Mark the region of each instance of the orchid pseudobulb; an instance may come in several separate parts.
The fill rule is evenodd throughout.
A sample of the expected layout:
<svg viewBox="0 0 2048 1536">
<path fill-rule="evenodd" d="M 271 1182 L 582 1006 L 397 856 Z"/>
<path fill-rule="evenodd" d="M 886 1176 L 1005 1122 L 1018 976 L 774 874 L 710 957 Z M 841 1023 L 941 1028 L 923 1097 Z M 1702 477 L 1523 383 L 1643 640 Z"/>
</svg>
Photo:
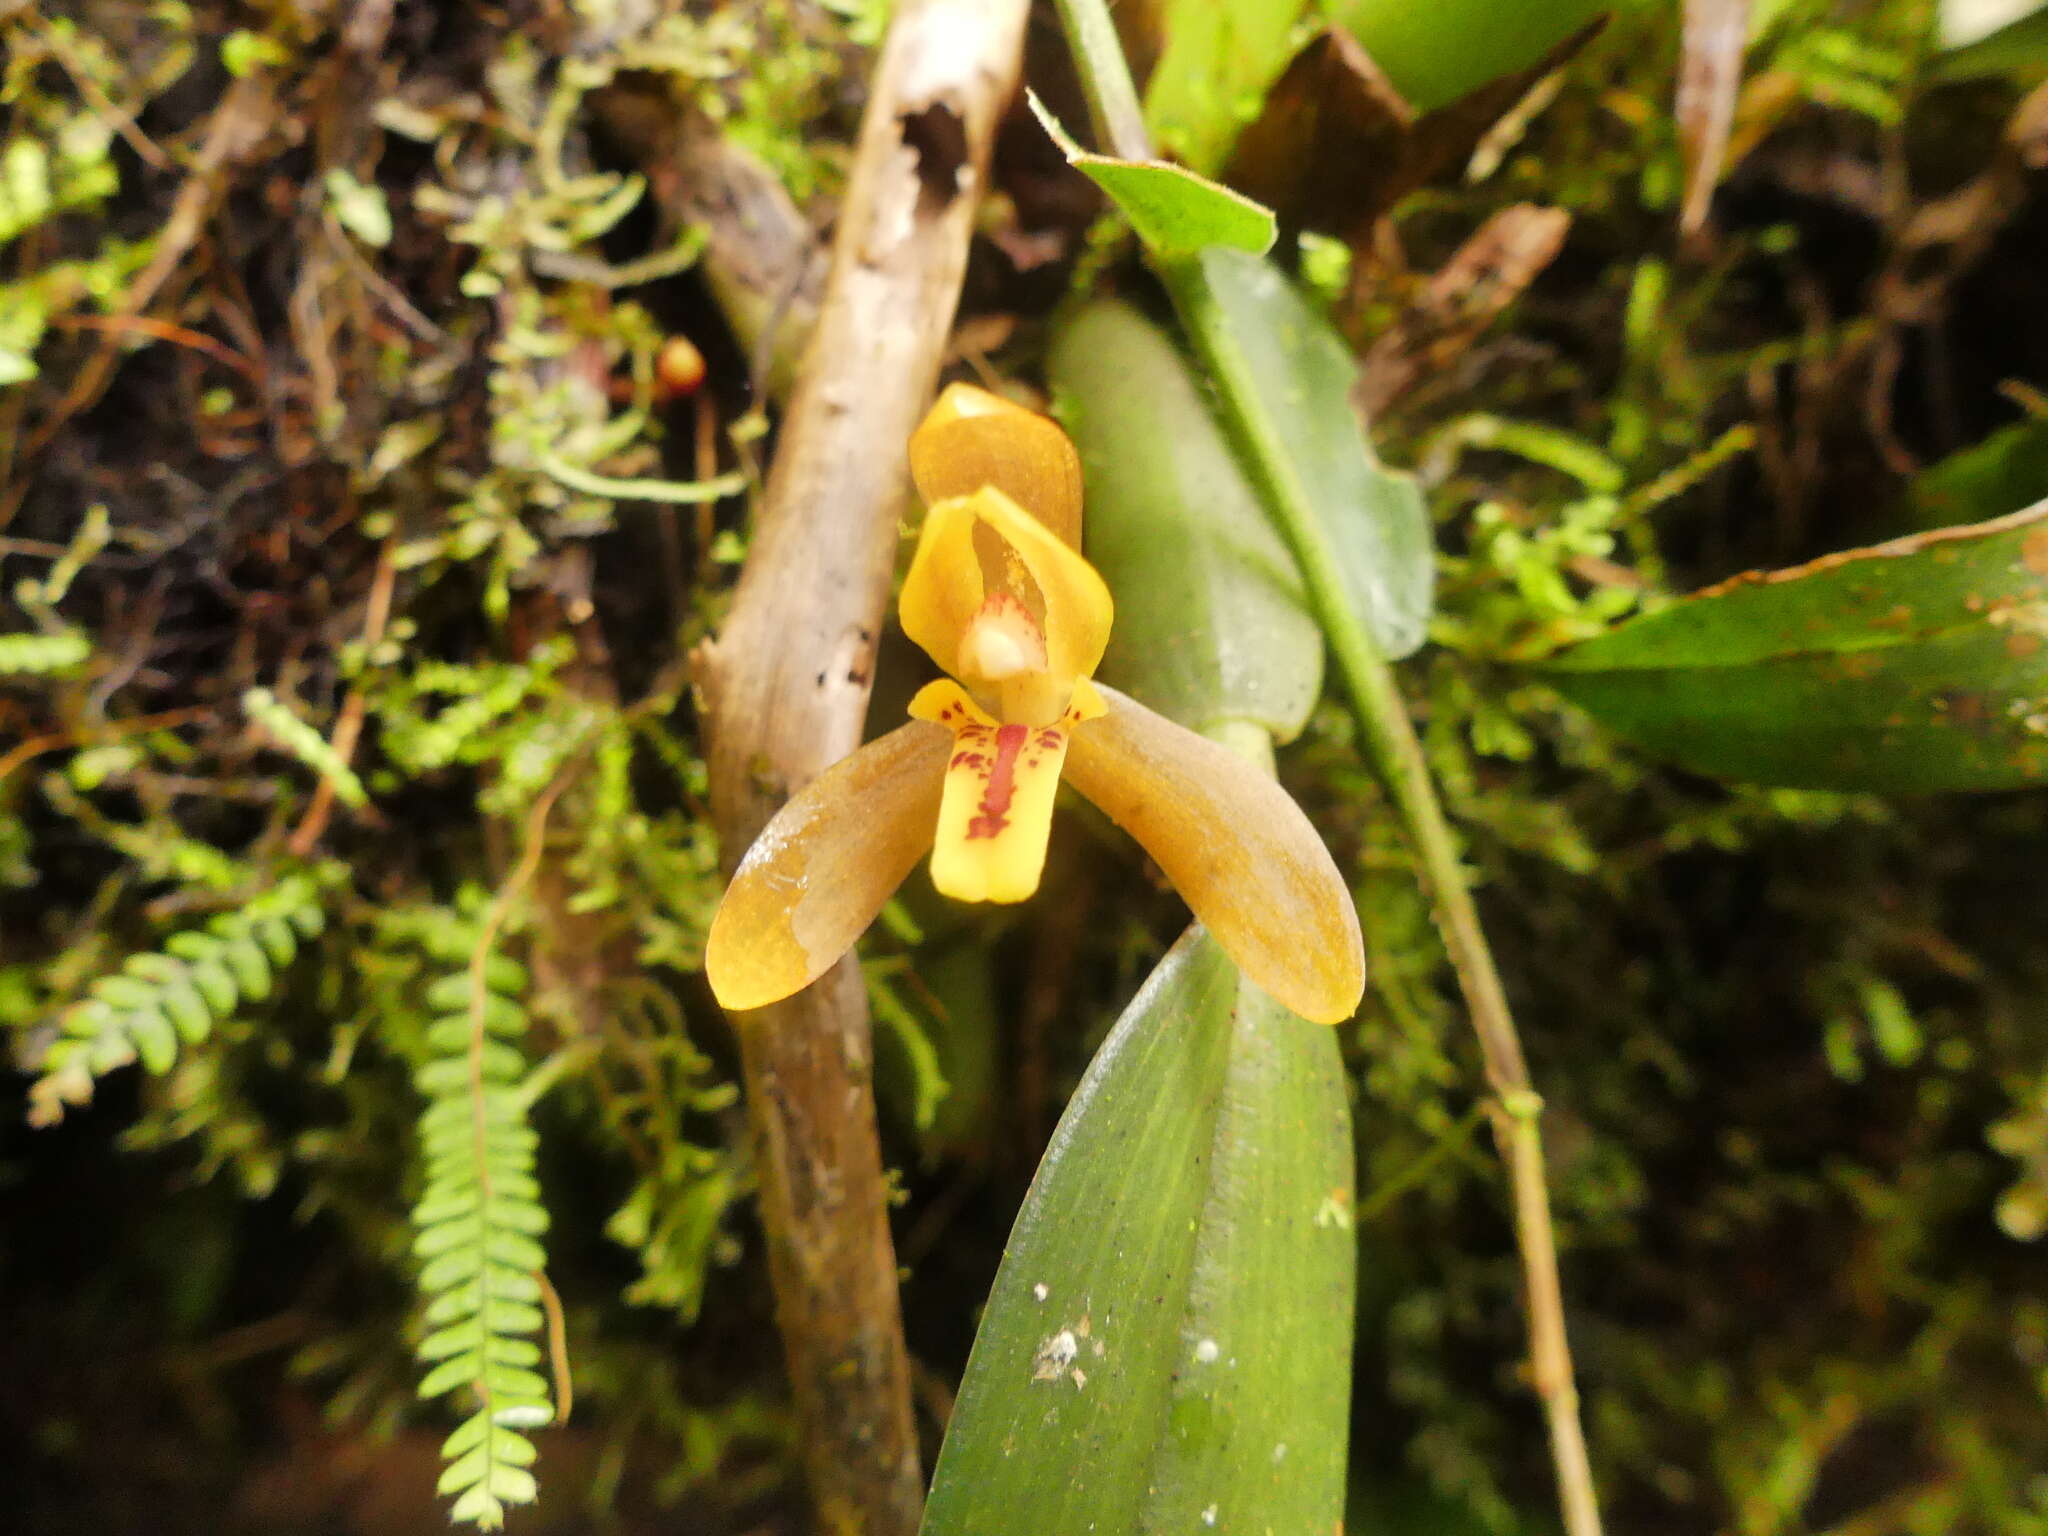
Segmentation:
<svg viewBox="0 0 2048 1536">
<path fill-rule="evenodd" d="M 949 676 L 930 683 L 910 703 L 911 722 L 858 749 L 797 793 L 763 831 L 735 874 L 710 931 L 706 972 L 722 1005 L 738 1010 L 769 1005 L 811 983 L 845 953 L 927 851 L 935 887 L 960 901 L 1021 902 L 1039 885 L 1058 785 L 1063 777 L 1141 843 L 1243 973 L 1296 1013 L 1322 1023 L 1348 1018 L 1363 991 L 1363 944 L 1349 893 L 1320 839 L 1285 791 L 1246 760 L 1091 679 L 1108 641 L 1113 605 L 1103 580 L 1081 554 L 1081 472 L 1072 444 L 1053 421 L 968 385 L 949 386 L 910 440 L 910 470 L 928 509 L 899 604 L 903 629 Z"/>
</svg>

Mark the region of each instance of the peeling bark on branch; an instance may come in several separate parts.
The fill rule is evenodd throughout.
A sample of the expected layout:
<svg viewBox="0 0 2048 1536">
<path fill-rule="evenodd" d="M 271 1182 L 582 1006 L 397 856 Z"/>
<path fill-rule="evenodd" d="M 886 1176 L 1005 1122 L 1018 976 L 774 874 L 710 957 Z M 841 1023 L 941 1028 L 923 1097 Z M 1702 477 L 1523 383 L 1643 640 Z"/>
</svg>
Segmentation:
<svg viewBox="0 0 2048 1536">
<path fill-rule="evenodd" d="M 858 745 L 907 486 L 905 443 L 931 396 L 961 284 L 975 205 L 983 189 L 996 122 L 1015 89 L 1027 0 L 923 0 L 900 9 L 879 60 L 835 240 L 830 281 L 785 421 L 746 566 L 722 634 L 699 655 L 714 815 L 730 869 L 789 793 Z M 869 1025 L 858 967 L 850 958 L 789 1002 L 735 1018 L 760 1162 L 762 1212 L 783 1342 L 803 1432 L 805 1460 L 824 1531 L 909 1536 L 919 1521 L 921 1481 L 870 1079 Z"/>
</svg>

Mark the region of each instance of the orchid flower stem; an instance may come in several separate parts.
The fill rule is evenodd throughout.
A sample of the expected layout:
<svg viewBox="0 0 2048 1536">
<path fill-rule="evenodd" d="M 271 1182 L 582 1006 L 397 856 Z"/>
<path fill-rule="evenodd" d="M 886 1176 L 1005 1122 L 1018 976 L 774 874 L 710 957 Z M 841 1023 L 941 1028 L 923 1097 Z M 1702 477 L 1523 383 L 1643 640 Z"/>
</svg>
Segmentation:
<svg viewBox="0 0 2048 1536">
<path fill-rule="evenodd" d="M 1270 411 L 1196 261 L 1158 263 L 1178 314 L 1215 383 L 1225 417 L 1303 574 L 1308 597 L 1342 677 L 1363 745 L 1402 819 L 1432 896 L 1436 919 L 1468 1006 L 1495 1101 L 1491 1107 L 1497 1142 L 1508 1165 L 1525 1286 L 1534 1385 L 1545 1409 L 1567 1536 L 1599 1536 L 1601 1525 L 1567 1338 L 1539 1124 L 1541 1101 L 1531 1086 L 1525 1057 L 1427 761 L 1390 665 L 1345 594 L 1336 552 L 1284 447 Z M 1139 100 L 1104 0 L 1057 0 L 1101 149 L 1130 160 L 1151 156 Z"/>
<path fill-rule="evenodd" d="M 1058 11 L 1079 71 L 1094 132 L 1101 150 L 1125 159 L 1142 160 L 1151 156 L 1140 100 L 1105 0 L 1057 0 Z"/>
</svg>

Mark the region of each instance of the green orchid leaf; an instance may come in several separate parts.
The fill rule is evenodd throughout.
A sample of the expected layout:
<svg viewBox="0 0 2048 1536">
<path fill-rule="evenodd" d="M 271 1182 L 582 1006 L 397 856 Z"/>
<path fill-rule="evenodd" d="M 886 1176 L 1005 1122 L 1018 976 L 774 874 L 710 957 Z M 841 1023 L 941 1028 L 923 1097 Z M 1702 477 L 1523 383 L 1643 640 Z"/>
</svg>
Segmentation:
<svg viewBox="0 0 2048 1536">
<path fill-rule="evenodd" d="M 1028 99 L 1034 114 L 1071 164 L 1093 180 L 1126 217 L 1143 245 L 1157 258 L 1170 260 L 1190 256 L 1206 247 L 1220 246 L 1261 254 L 1272 247 L 1278 231 L 1273 214 L 1258 203 L 1186 169 L 1163 162 L 1125 160 L 1081 150 L 1033 93 Z"/>
<path fill-rule="evenodd" d="M 1914 477 L 1907 492 L 1913 525 L 1928 529 L 1990 519 L 2006 508 L 2028 505 L 2048 495 L 2048 418 L 2032 418 L 1995 430 L 1980 441 L 1936 461 Z"/>
<path fill-rule="evenodd" d="M 1951 81 L 2001 75 L 2029 84 L 2048 74 L 2048 4 L 2028 9 L 2018 6 L 1964 6 L 1956 0 L 1945 0 L 1941 12 L 1941 39 L 1946 49 L 1930 61 L 1930 73 L 1935 80 Z M 1986 29 L 1976 17 L 2006 18 Z"/>
<path fill-rule="evenodd" d="M 1998 520 L 1922 534 L 1780 572 L 1742 577 L 1578 646 L 1550 665 L 1549 681 L 1615 730 L 1686 768 L 1720 777 L 1787 786 L 1890 792 L 2000 789 L 2048 782 L 2048 501 Z"/>
<path fill-rule="evenodd" d="M 957 1400 L 922 1526 L 923 1536 L 1083 1536 L 1109 1532 L 1332 1531 L 1343 1516 L 1354 1250 L 1351 1222 L 1351 1144 L 1343 1070 L 1333 1031 L 1297 1019 L 1245 982 L 1204 932 L 1190 929 L 1114 1027 L 1065 1113 L 1011 1235 Z"/>
<path fill-rule="evenodd" d="M 1529 68 L 1601 12 L 1612 8 L 1610 0 L 1548 0 L 1544 4 L 1504 3 L 1500 0 L 1439 0 L 1424 6 L 1409 0 L 1329 0 L 1327 18 L 1355 36 L 1390 83 L 1414 109 L 1425 112 L 1459 99 L 1485 83 Z"/>
<path fill-rule="evenodd" d="M 1216 170 L 1293 52 L 1295 26 L 1304 8 L 1303 0 L 1167 0 L 1160 18 L 1166 45 L 1146 81 L 1144 108 L 1147 126 L 1162 145 L 1188 166 L 1207 173 Z"/>
<path fill-rule="evenodd" d="M 1210 408 L 1197 375 L 1169 335 L 1127 304 L 1104 300 L 1072 311 L 1057 328 L 1047 360 L 1059 413 L 1082 457 L 1087 491 L 1087 554 L 1111 586 L 1117 613 L 1101 675 L 1149 706 L 1198 731 L 1232 721 L 1253 721 L 1284 742 L 1302 730 L 1320 692 L 1324 649 L 1292 557 L 1270 521 Z"/>
<path fill-rule="evenodd" d="M 1328 323 L 1272 264 L 1239 251 L 1212 248 L 1167 276 L 1182 314 L 1241 415 L 1240 428 L 1269 451 L 1246 455 L 1288 482 L 1264 487 L 1269 503 L 1304 508 L 1322 524 L 1336 556 L 1347 598 L 1386 657 L 1394 660 L 1416 651 L 1424 641 L 1434 593 L 1434 535 L 1420 489 L 1412 477 L 1381 465 L 1367 442 L 1351 399 L 1357 369 L 1352 354 Z"/>
</svg>

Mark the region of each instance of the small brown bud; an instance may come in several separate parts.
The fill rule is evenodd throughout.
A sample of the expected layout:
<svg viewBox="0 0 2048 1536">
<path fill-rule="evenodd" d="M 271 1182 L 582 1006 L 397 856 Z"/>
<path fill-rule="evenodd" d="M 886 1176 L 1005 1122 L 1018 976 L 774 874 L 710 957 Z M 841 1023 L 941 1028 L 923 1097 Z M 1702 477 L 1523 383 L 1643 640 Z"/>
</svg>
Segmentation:
<svg viewBox="0 0 2048 1536">
<path fill-rule="evenodd" d="M 705 378 L 706 366 L 702 354 L 688 337 L 679 334 L 671 336 L 664 341 L 656 357 L 655 374 L 661 398 L 670 399 L 687 396 L 695 392 Z"/>
</svg>

